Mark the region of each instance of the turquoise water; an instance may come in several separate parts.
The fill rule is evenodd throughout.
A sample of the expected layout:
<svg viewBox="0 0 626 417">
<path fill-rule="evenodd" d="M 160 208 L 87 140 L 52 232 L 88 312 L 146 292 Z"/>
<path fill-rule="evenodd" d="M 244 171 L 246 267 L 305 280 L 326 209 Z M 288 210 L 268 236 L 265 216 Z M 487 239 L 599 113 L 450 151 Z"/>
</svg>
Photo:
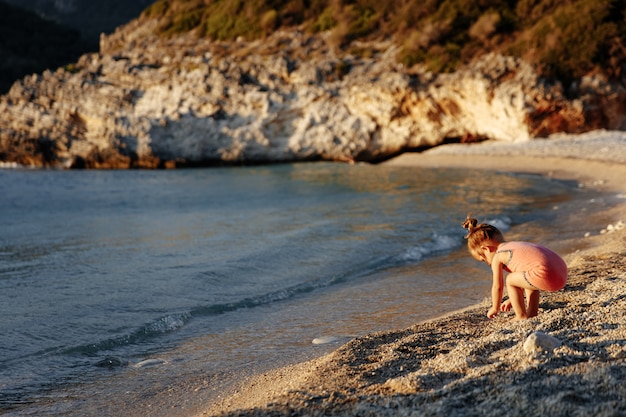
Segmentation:
<svg viewBox="0 0 626 417">
<path fill-rule="evenodd" d="M 572 184 L 535 176 L 386 166 L 313 163 L 269 166 L 162 171 L 54 171 L 0 170 L 0 298 L 0 410 L 9 415 L 141 415 L 148 402 L 155 403 L 150 415 L 175 415 L 189 411 L 195 403 L 210 400 L 230 378 L 323 354 L 353 336 L 409 325 L 479 301 L 488 295 L 488 272 L 466 255 L 460 223 L 468 212 L 530 240 L 533 228 L 559 221 L 555 205 L 565 207 L 589 197 Z M 162 393 L 196 383 L 196 394 L 168 401 Z"/>
</svg>

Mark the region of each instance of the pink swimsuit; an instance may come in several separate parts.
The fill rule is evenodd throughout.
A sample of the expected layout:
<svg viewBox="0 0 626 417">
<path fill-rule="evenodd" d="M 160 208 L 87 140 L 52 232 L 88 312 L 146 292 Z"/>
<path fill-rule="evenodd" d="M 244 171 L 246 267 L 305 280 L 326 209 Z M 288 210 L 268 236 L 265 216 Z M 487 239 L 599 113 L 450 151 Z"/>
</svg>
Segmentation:
<svg viewBox="0 0 626 417">
<path fill-rule="evenodd" d="M 508 272 L 523 272 L 526 280 L 530 285 L 540 290 L 551 291 L 556 291 L 564 288 L 567 278 L 567 266 L 561 257 L 551 250 L 540 245 L 524 242 L 507 242 L 500 245 L 496 253 L 509 252 L 508 260 L 504 264 L 504 269 Z"/>
</svg>

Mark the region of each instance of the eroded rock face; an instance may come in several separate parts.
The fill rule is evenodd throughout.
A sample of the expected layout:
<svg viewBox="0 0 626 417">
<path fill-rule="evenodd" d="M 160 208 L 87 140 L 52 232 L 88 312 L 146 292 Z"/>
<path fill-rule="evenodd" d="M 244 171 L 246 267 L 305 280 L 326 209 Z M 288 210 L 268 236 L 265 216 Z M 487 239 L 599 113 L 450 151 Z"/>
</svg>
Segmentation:
<svg viewBox="0 0 626 417">
<path fill-rule="evenodd" d="M 573 99 L 567 99 L 559 85 L 545 86 L 530 66 L 517 59 L 491 54 L 454 74 L 411 73 L 396 62 L 393 45 L 377 44 L 379 53 L 371 58 L 352 56 L 336 57 L 323 38 L 298 33 L 277 33 L 263 42 L 220 44 L 185 36 L 167 40 L 151 35 L 155 22 L 135 21 L 110 36 L 101 38 L 101 53 L 82 56 L 75 68 L 31 76 L 14 84 L 9 93 L 0 99 L 0 161 L 36 166 L 95 168 L 149 168 L 212 164 L 260 163 L 322 159 L 340 161 L 378 161 L 410 149 L 434 146 L 446 141 L 492 139 L 517 142 L 557 132 L 580 132 L 596 128 L 619 129 L 626 127 L 623 89 L 603 84 L 596 79 L 582 80 Z"/>
</svg>

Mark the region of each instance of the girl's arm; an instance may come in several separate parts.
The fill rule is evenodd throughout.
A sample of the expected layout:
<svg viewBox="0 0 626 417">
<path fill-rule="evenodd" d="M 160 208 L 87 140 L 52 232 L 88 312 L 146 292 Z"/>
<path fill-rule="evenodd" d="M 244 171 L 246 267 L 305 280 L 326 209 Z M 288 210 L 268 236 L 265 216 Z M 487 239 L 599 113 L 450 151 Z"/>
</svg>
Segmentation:
<svg viewBox="0 0 626 417">
<path fill-rule="evenodd" d="M 504 277 L 502 263 L 500 254 L 496 254 L 491 261 L 491 265 L 493 277 L 492 288 L 491 292 L 492 294 L 492 306 L 486 315 L 490 318 L 495 317 L 498 313 L 503 295 L 504 289 Z"/>
</svg>

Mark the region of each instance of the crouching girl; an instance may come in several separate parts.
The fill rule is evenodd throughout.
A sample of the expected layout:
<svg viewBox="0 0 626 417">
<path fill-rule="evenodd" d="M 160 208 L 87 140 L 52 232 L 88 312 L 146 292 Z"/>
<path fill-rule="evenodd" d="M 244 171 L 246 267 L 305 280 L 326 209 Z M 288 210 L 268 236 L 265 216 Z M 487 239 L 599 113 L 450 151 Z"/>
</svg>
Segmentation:
<svg viewBox="0 0 626 417">
<path fill-rule="evenodd" d="M 492 306 L 486 315 L 490 318 L 495 317 L 499 311 L 508 311 L 513 308 L 516 320 L 526 319 L 538 315 L 540 291 L 558 291 L 566 286 L 567 276 L 567 267 L 563 259 L 553 251 L 540 245 L 528 242 L 506 242 L 500 230 L 493 226 L 485 223 L 478 224 L 477 220 L 468 216 L 462 226 L 469 231 L 465 237 L 468 241 L 468 247 L 471 254 L 475 259 L 486 263 L 491 266 L 493 275 L 492 292 Z M 504 271 L 508 272 L 506 279 L 506 285 L 509 301 L 501 304 L 505 284 Z"/>
</svg>

